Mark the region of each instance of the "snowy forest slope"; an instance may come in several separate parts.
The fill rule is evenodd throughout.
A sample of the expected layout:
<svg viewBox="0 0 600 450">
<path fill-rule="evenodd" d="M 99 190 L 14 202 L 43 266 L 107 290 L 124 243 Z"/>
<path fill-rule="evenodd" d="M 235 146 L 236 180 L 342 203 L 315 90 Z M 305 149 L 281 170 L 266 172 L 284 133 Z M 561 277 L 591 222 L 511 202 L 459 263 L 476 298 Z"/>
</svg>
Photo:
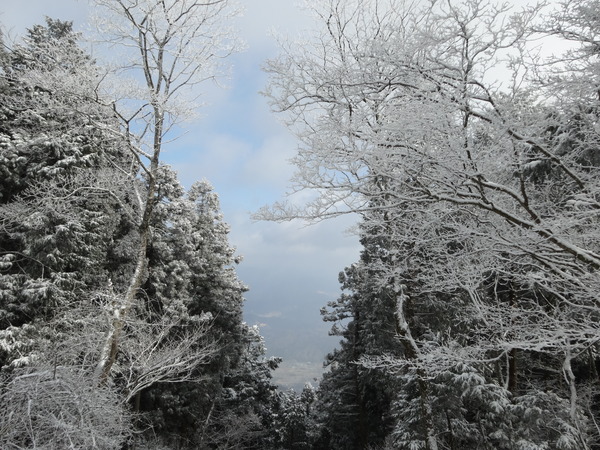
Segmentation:
<svg viewBox="0 0 600 450">
<path fill-rule="evenodd" d="M 216 62 L 236 49 L 236 41 L 228 34 L 229 2 L 184 0 L 96 0 L 115 19 L 98 23 L 108 42 L 134 49 L 121 71 L 133 71 L 137 87 L 102 84 L 109 74 L 81 49 L 71 24 L 52 19 L 31 29 L 19 45 L 3 45 L 0 54 L 0 396 L 0 448 L 399 449 L 600 449 L 598 370 L 600 266 L 600 21 L 598 0 L 568 0 L 558 5 L 515 8 L 484 0 L 404 2 L 391 0 L 314 2 L 312 11 L 319 28 L 300 45 L 283 45 L 280 57 L 266 63 L 271 79 L 267 92 L 274 110 L 283 113 L 299 139 L 294 190 L 314 193 L 309 204 L 279 204 L 261 211 L 261 218 L 318 220 L 349 213 L 360 215 L 361 257 L 339 275 L 343 294 L 321 311 L 341 345 L 325 359 L 328 368 L 318 389 L 308 386 L 300 393 L 277 391 L 270 378 L 280 359 L 266 357 L 259 330 L 242 322 L 244 284 L 236 276 L 237 255 L 230 244 L 216 194 L 205 180 L 185 190 L 160 156 L 174 126 L 194 105 L 181 93 L 220 73 Z M 547 51 L 547 43 L 568 43 L 560 55 Z"/>
<path fill-rule="evenodd" d="M 598 449 L 598 304 L 600 257 L 598 220 L 600 185 L 600 2 L 588 0 L 524 6 L 483 0 L 410 2 L 385 0 L 369 2 L 331 0 L 313 5 L 312 12 L 320 27 L 302 43 L 283 45 L 281 55 L 266 65 L 272 77 L 268 91 L 274 111 L 282 113 L 301 142 L 296 158 L 295 192 L 313 192 L 309 203 L 284 202 L 262 210 L 260 217 L 276 220 L 299 218 L 316 221 L 349 213 L 361 215 L 362 258 L 339 276 L 346 293 L 323 310 L 325 320 L 335 323 L 332 332 L 343 338 L 340 348 L 327 357 L 330 368 L 319 388 L 324 423 L 319 441 L 325 448 L 478 449 Z"/>
</svg>

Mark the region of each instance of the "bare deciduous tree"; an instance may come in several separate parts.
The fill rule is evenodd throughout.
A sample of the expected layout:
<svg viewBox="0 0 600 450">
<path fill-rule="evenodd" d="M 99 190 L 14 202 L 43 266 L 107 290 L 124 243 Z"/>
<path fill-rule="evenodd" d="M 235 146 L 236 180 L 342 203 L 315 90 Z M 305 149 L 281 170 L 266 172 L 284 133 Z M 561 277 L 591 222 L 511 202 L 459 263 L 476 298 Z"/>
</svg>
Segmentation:
<svg viewBox="0 0 600 450">
<path fill-rule="evenodd" d="M 165 317 L 159 322 L 153 323 L 143 319 L 128 322 L 123 340 L 122 368 L 119 370 L 125 382 L 125 401 L 129 401 L 135 398 L 144 390 L 159 383 L 179 383 L 191 381 L 201 381 L 200 366 L 209 362 L 219 349 L 218 343 L 213 336 L 209 335 L 211 318 L 209 314 L 184 323 L 185 313 L 178 317 Z"/>
<path fill-rule="evenodd" d="M 106 341 L 98 367 L 98 378 L 104 383 L 109 377 L 119 349 L 122 332 L 136 296 L 146 276 L 146 252 L 151 239 L 151 223 L 157 199 L 159 169 L 161 152 L 172 127 L 191 112 L 190 101 L 195 99 L 192 89 L 204 81 L 215 78 L 218 74 L 215 70 L 220 60 L 236 49 L 236 42 L 225 20 L 233 14 L 229 0 L 202 1 L 198 0 L 95 0 L 102 14 L 97 21 L 100 30 L 111 45 L 129 52 L 129 59 L 121 63 L 121 70 L 141 79 L 139 87 L 124 94 L 114 108 L 121 119 L 131 150 L 137 161 L 145 182 L 138 195 L 140 214 L 137 222 L 139 237 L 135 270 L 119 303 L 114 307 L 112 329 Z"/>
<path fill-rule="evenodd" d="M 578 429 L 578 445 L 587 448 L 586 431 L 579 428 L 576 385 L 570 366 L 573 357 L 596 345 L 600 256 L 597 223 L 600 188 L 599 165 L 594 153 L 598 143 L 597 84 L 593 68 L 594 32 L 589 32 L 594 2 L 586 2 L 573 12 L 555 15 L 561 22 L 549 32 L 577 40 L 581 34 L 582 50 L 550 65 L 530 56 L 541 6 L 514 11 L 506 5 L 483 0 L 448 2 L 346 2 L 332 0 L 314 7 L 323 29 L 307 46 L 285 46 L 282 56 L 267 65 L 273 79 L 267 92 L 276 111 L 285 112 L 302 142 L 294 162 L 298 166 L 293 190 L 314 190 L 316 199 L 304 206 L 276 205 L 261 212 L 263 219 L 282 220 L 299 217 L 316 220 L 356 211 L 366 218 L 368 229 L 387 237 L 391 244 L 381 268 L 381 285 L 396 289 L 398 333 L 408 359 L 397 364 L 419 368 L 419 377 L 426 383 L 438 368 L 449 367 L 462 346 L 465 358 L 484 362 L 491 353 L 508 358 L 508 385 L 514 387 L 516 372 L 514 351 L 546 352 L 563 360 L 561 369 L 570 391 L 571 425 Z M 434 341 L 416 338 L 410 300 L 438 295 L 466 296 L 470 305 L 463 311 L 479 321 L 483 338 L 472 340 L 450 335 Z M 430 409 L 425 407 L 426 447 L 439 448 Z M 423 404 L 429 403 L 427 384 L 422 384 Z M 574 69 L 586 68 L 588 76 L 578 77 Z M 504 282 L 506 301 L 498 292 Z M 522 293 L 528 289 L 534 293 L 530 299 Z M 507 73 L 494 72 L 499 66 Z"/>
</svg>

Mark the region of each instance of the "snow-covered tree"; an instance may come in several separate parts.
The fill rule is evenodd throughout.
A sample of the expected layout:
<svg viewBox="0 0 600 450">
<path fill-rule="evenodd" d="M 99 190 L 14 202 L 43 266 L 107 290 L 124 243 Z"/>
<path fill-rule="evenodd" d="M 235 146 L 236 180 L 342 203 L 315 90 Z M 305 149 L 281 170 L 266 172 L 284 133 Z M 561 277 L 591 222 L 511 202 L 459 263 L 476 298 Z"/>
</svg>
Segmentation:
<svg viewBox="0 0 600 450">
<path fill-rule="evenodd" d="M 212 348 L 215 353 L 191 370 L 175 384 L 158 383 L 152 388 L 140 393 L 141 410 L 148 412 L 149 421 L 157 428 L 197 444 L 199 431 L 214 419 L 214 409 L 221 404 L 228 375 L 238 370 L 243 358 L 245 327 L 242 322 L 243 293 L 248 289 L 236 276 L 235 267 L 241 258 L 235 254 L 235 250 L 228 242 L 228 226 L 223 220 L 217 195 L 207 181 L 197 182 L 185 193 L 172 172 L 165 166 L 161 171 L 160 203 L 156 207 L 153 223 L 154 237 L 148 251 L 148 278 L 142 286 L 143 293 L 134 312 L 141 315 L 141 330 L 145 320 L 152 326 L 160 325 L 170 318 L 177 320 L 177 328 L 194 330 L 197 321 L 210 316 L 206 334 L 177 332 L 173 337 L 177 340 L 185 341 L 202 356 L 207 348 Z M 137 352 L 125 344 L 122 354 L 135 356 Z M 170 398 L 169 405 L 165 407 L 165 398 Z"/>
<path fill-rule="evenodd" d="M 98 367 L 99 378 L 104 382 L 108 381 L 118 353 L 122 332 L 129 314 L 136 303 L 136 297 L 146 277 L 148 248 L 152 243 L 152 224 L 160 194 L 161 152 L 171 130 L 197 106 L 193 101 L 197 96 L 192 89 L 205 80 L 216 77 L 215 64 L 236 49 L 226 20 L 232 14 L 228 0 L 205 2 L 194 0 L 145 0 L 141 1 L 123 0 L 95 0 L 99 12 L 96 22 L 103 38 L 116 48 L 123 50 L 125 55 L 120 67 L 123 72 L 131 72 L 132 79 L 131 88 L 120 94 L 114 108 L 120 118 L 132 154 L 136 159 L 144 185 L 138 189 L 139 214 L 135 221 L 139 236 L 136 245 L 136 266 L 119 303 L 115 305 L 112 331 L 107 338 Z M 141 80 L 136 88 L 136 80 Z"/>
<path fill-rule="evenodd" d="M 540 6 L 518 10 L 484 0 L 447 2 L 342 2 L 333 0 L 313 7 L 323 29 L 307 46 L 290 45 L 267 68 L 273 76 L 269 91 L 275 110 L 286 112 L 302 143 L 297 158 L 296 190 L 315 189 L 315 199 L 303 208 L 278 205 L 262 214 L 271 219 L 302 217 L 315 220 L 355 211 L 363 215 L 366 233 L 386 238 L 376 277 L 369 282 L 389 291 L 394 303 L 387 313 L 395 318 L 400 357 L 365 358 L 363 365 L 396 374 L 405 389 L 398 393 L 398 407 L 412 410 L 409 421 L 402 415 L 395 432 L 398 447 L 436 449 L 459 444 L 461 433 L 485 414 L 495 418 L 492 403 L 510 400 L 529 411 L 534 408 L 533 394 L 547 388 L 547 412 L 569 407 L 564 426 L 548 425 L 527 438 L 527 428 L 517 428 L 511 436 L 502 433 L 510 424 L 491 418 L 485 435 L 496 440 L 494 449 L 526 441 L 536 446 L 590 448 L 594 410 L 582 411 L 587 401 L 579 392 L 592 373 L 582 368 L 595 365 L 598 308 L 597 301 L 599 258 L 596 217 L 599 182 L 597 160 L 598 94 L 594 2 L 568 2 L 546 27 L 537 22 Z M 553 36 L 562 36 L 581 44 L 564 59 L 547 62 L 534 54 L 532 40 L 545 28 Z M 439 400 L 449 386 L 478 394 L 470 399 L 469 414 L 460 409 L 443 409 Z M 473 388 L 455 381 L 463 378 L 476 384 Z M 465 446 L 493 444 L 465 442 Z"/>
<path fill-rule="evenodd" d="M 303 450 L 303 449 L 320 448 L 320 444 L 315 442 L 317 437 L 318 429 L 317 425 L 314 419 L 314 404 L 316 400 L 316 392 L 314 387 L 310 383 L 306 383 L 301 393 L 297 393 L 293 390 L 286 391 L 278 393 L 276 404 L 272 407 L 273 423 L 273 441 L 272 448 L 285 448 Z"/>
<path fill-rule="evenodd" d="M 266 358 L 259 333 L 242 323 L 243 286 L 234 270 L 240 258 L 228 241 L 228 226 L 224 223 L 217 196 L 208 182 L 196 183 L 186 192 L 169 166 L 145 161 L 151 147 L 158 162 L 164 131 L 157 146 L 144 147 L 144 136 L 134 134 L 144 113 L 124 123 L 123 109 L 112 105 L 98 85 L 100 70 L 78 47 L 70 24 L 48 19 L 47 27 L 34 27 L 24 43 L 2 51 L 2 98 L 0 172 L 6 175 L 0 182 L 0 396 L 12 405 L 0 414 L 0 437 L 3 447 L 49 447 L 121 448 L 127 441 L 149 448 L 163 445 L 195 448 L 208 435 L 213 443 L 223 428 L 247 420 L 248 428 L 236 427 L 239 436 L 230 442 L 258 442 L 265 437 L 273 390 L 269 375 L 279 360 Z M 172 84 L 185 79 L 191 60 L 173 48 L 182 71 L 170 86 L 177 92 L 186 89 Z M 159 106 L 147 99 L 152 112 Z M 173 124 L 174 115 L 164 121 Z"/>
<path fill-rule="evenodd" d="M 82 53 L 75 43 L 76 37 L 70 24 L 48 19 L 47 27 L 35 26 L 23 43 L 4 53 L 1 82 L 2 104 L 0 170 L 3 174 L 0 190 L 1 225 L 0 243 L 2 299 L 0 303 L 0 327 L 15 326 L 53 315 L 53 311 L 76 300 L 81 293 L 105 286 L 110 278 L 109 272 L 121 270 L 131 259 L 126 255 L 119 261 L 106 261 L 127 234 L 128 222 L 134 208 L 129 198 L 131 191 L 126 177 L 121 174 L 119 167 L 126 165 L 128 158 L 120 149 L 120 142 L 107 129 L 117 125 L 112 113 L 90 97 L 97 87 L 98 79 L 82 77 L 78 85 L 80 94 L 67 95 L 53 89 L 55 80 L 75 77 L 76 72 L 94 74 L 94 63 Z"/>
<path fill-rule="evenodd" d="M 132 261 L 126 250 L 118 260 L 112 257 L 128 237 L 130 218 L 135 209 L 130 200 L 130 183 L 121 170 L 132 159 L 121 151 L 121 140 L 109 130 L 119 128 L 112 111 L 95 101 L 100 72 L 92 61 L 78 46 L 70 23 L 48 19 L 46 26 L 34 26 L 21 43 L 3 49 L 1 76 L 2 114 L 0 120 L 0 185 L 0 291 L 0 385 L 3 407 L 0 428 L 3 448 L 54 448 L 59 447 L 118 448 L 130 434 L 132 426 L 130 412 L 113 387 L 98 388 L 93 369 L 99 342 L 104 334 L 102 315 L 103 292 Z"/>
<path fill-rule="evenodd" d="M 38 319 L 32 324 L 9 327 L 0 331 L 0 348 L 9 355 L 10 365 L 3 367 L 0 373 L 0 396 L 3 406 L 0 416 L 0 447 L 5 448 L 62 448 L 119 449 L 133 432 L 133 419 L 129 408 L 119 391 L 110 386 L 98 387 L 94 371 L 94 363 L 98 357 L 98 345 L 105 333 L 105 325 L 98 308 L 99 297 L 78 299 L 76 304 L 62 306 L 55 311 L 52 319 L 43 321 Z"/>
<path fill-rule="evenodd" d="M 272 373 L 279 365 L 281 358 L 266 356 L 266 348 L 258 326 L 242 325 L 241 353 L 237 362 L 224 372 L 222 388 L 219 397 L 215 398 L 210 419 L 202 430 L 202 443 L 218 448 L 278 448 L 277 434 L 277 425 L 273 418 L 273 410 L 278 406 L 278 397 L 275 386 L 272 382 Z"/>
<path fill-rule="evenodd" d="M 334 323 L 330 334 L 342 337 L 339 347 L 327 356 L 326 363 L 329 369 L 324 375 L 320 387 L 320 410 L 325 419 L 322 439 L 327 439 L 329 448 L 363 448 L 381 445 L 391 430 L 393 423 L 391 411 L 395 380 L 383 371 L 361 365 L 363 358 L 398 355 L 402 352 L 398 343 L 395 317 L 388 312 L 394 309 L 395 297 L 389 290 L 378 284 L 379 273 L 385 266 L 381 264 L 381 257 L 385 258 L 385 236 L 365 236 L 361 239 L 364 246 L 360 262 L 345 269 L 340 275 L 339 279 L 344 292 L 338 300 L 329 302 L 328 307 L 322 309 L 323 320 Z"/>
</svg>

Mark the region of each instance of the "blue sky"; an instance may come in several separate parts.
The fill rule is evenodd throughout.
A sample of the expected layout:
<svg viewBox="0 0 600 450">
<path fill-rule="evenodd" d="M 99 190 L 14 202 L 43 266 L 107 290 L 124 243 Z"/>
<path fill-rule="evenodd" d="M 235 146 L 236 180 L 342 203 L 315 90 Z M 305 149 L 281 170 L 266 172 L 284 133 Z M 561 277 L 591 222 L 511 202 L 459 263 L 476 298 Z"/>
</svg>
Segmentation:
<svg viewBox="0 0 600 450">
<path fill-rule="evenodd" d="M 230 241 L 245 258 L 238 268 L 239 277 L 251 288 L 246 296 L 245 317 L 250 324 L 260 323 L 270 355 L 284 356 L 284 362 L 275 379 L 283 384 L 300 384 L 320 373 L 324 355 L 334 347 L 336 340 L 327 336 L 329 325 L 321 321 L 319 309 L 339 295 L 338 274 L 344 267 L 357 260 L 359 251 L 357 239 L 344 232 L 353 224 L 353 217 L 340 218 L 308 227 L 301 223 L 283 223 L 253 222 L 250 213 L 283 197 L 294 169 L 287 161 L 294 155 L 297 142 L 269 109 L 266 99 L 259 94 L 267 82 L 267 75 L 260 70 L 265 60 L 277 55 L 277 44 L 269 31 L 273 30 L 292 38 L 310 23 L 296 6 L 294 0 L 241 0 L 246 9 L 238 24 L 240 35 L 246 43 L 246 51 L 231 57 L 232 77 L 226 81 L 227 90 L 211 84 L 204 85 L 203 101 L 210 103 L 200 110 L 201 119 L 183 125 L 186 133 L 165 151 L 163 160 L 177 169 L 181 181 L 187 186 L 204 177 L 213 184 L 220 197 L 225 219 L 231 226 Z M 85 0 L 23 0 L 14 3 L 4 0 L 0 6 L 0 21 L 11 37 L 21 35 L 27 27 L 44 22 L 44 16 L 74 21 L 76 30 L 84 30 L 89 10 Z"/>
</svg>

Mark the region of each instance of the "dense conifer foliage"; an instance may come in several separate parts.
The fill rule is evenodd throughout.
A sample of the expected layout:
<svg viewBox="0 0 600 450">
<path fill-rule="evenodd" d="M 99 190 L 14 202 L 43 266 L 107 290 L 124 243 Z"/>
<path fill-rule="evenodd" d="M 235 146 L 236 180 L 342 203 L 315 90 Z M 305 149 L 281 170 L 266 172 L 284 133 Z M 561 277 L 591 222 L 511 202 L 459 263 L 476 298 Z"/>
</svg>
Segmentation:
<svg viewBox="0 0 600 450">
<path fill-rule="evenodd" d="M 241 259 L 228 242 L 228 226 L 223 222 L 217 195 L 205 180 L 185 191 L 170 168 L 158 162 L 149 173 L 132 147 L 138 144 L 110 100 L 100 95 L 99 83 L 103 70 L 79 47 L 70 23 L 49 19 L 46 24 L 33 27 L 19 45 L 2 47 L 0 142 L 0 390 L 0 448 L 47 448 L 116 449 L 135 446 L 139 448 L 267 448 L 272 428 L 271 406 L 278 401 L 270 377 L 280 360 L 266 357 L 260 333 L 242 322 L 244 284 L 236 277 L 235 266 Z M 122 299 L 133 293 L 125 315 Z M 152 202 L 152 214 L 147 213 L 144 195 Z M 107 371 L 107 355 L 115 358 Z M 132 277 L 140 287 L 131 291 Z M 146 210 L 148 223 L 139 220 Z M 106 341 L 115 345 L 106 352 Z"/>
<path fill-rule="evenodd" d="M 323 430 L 328 448 L 337 449 L 365 448 L 369 445 L 382 445 L 393 424 L 391 399 L 395 388 L 393 378 L 378 370 L 357 364 L 363 357 L 400 355 L 401 348 L 396 341 L 397 330 L 394 315 L 389 313 L 395 308 L 394 299 L 387 288 L 378 285 L 378 271 L 384 266 L 380 265 L 385 258 L 386 238 L 366 233 L 362 242 L 364 246 L 360 262 L 347 268 L 340 275 L 340 283 L 344 292 L 337 301 L 329 303 L 322 311 L 324 321 L 333 322 L 332 334 L 342 337 L 340 347 L 327 356 L 326 363 L 329 369 L 324 375 L 321 385 L 321 404 L 327 418 Z"/>
</svg>

